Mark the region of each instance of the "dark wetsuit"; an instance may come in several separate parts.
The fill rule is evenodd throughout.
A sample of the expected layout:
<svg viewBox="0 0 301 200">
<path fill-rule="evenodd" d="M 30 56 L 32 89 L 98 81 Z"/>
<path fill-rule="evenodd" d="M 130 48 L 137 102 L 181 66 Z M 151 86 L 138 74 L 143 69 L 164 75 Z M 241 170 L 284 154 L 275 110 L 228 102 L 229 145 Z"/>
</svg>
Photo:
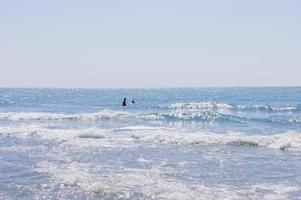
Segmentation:
<svg viewBox="0 0 301 200">
<path fill-rule="evenodd" d="M 122 105 L 122 106 L 126 106 L 126 98 L 124 98 Z"/>
</svg>

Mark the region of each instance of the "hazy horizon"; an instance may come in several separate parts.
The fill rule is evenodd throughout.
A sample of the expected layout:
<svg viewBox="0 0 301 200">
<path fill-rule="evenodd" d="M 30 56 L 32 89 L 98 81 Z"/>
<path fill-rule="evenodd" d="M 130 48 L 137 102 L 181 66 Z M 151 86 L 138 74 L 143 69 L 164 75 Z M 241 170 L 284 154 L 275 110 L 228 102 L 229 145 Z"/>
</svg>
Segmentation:
<svg viewBox="0 0 301 200">
<path fill-rule="evenodd" d="M 172 88 L 237 87 L 295 87 L 301 86 L 301 43 L 300 39 L 301 31 L 301 2 L 296 0 L 286 2 L 278 0 L 255 1 L 240 1 L 236 0 L 224 1 L 158 1 L 142 2 L 137 0 L 123 1 L 70 1 L 66 0 L 42 1 L 32 0 L 26 1 L 13 1 L 2 2 L 0 8 L 0 24 L 2 29 L 0 33 L 0 88 L 8 88 L 123 88 Z"/>
</svg>

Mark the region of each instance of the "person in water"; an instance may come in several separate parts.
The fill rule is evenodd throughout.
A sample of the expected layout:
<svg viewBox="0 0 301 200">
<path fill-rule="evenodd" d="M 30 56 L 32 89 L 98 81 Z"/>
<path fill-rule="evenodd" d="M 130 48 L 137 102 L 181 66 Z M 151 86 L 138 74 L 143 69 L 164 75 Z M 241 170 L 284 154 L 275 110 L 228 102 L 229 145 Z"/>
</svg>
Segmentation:
<svg viewBox="0 0 301 200">
<path fill-rule="evenodd" d="M 132 104 L 135 104 L 135 102 L 136 101 L 132 100 Z"/>
<path fill-rule="evenodd" d="M 127 106 L 126 99 L 125 97 L 122 104 L 123 107 Z"/>
</svg>

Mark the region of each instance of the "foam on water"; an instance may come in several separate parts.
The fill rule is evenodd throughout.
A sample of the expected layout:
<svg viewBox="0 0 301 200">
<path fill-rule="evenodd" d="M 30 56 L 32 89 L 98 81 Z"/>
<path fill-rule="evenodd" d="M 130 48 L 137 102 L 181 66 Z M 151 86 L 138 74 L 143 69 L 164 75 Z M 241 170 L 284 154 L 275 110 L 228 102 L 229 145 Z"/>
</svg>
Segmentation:
<svg viewBox="0 0 301 200">
<path fill-rule="evenodd" d="M 131 89 L 106 90 L 24 89 L 0 89 L 0 199 L 159 199 L 163 200 L 178 199 L 299 199 L 301 192 L 300 166 L 301 144 L 301 120 L 300 87 L 296 88 L 216 88 L 154 89 L 141 90 Z M 136 100 L 135 104 L 130 103 L 124 108 L 120 104 L 124 97 Z"/>
<path fill-rule="evenodd" d="M 40 112 L 8 112 L 0 113 L 0 120 L 21 121 L 109 121 L 107 120 L 116 121 L 120 120 L 125 121 L 133 120 L 154 121 L 165 121 L 169 122 L 178 121 L 199 121 L 208 122 L 212 121 L 234 123 L 241 123 L 256 122 L 267 123 L 290 124 L 299 124 L 301 123 L 300 119 L 293 115 L 289 115 L 283 118 L 260 118 L 245 116 L 240 116 L 233 114 L 206 110 L 202 111 L 182 110 L 174 110 L 173 112 L 165 113 L 149 113 L 147 112 L 135 113 L 123 111 L 108 110 L 104 110 L 101 112 L 94 113 L 74 114 L 48 113 Z"/>
<path fill-rule="evenodd" d="M 110 120 L 122 120 L 126 119 L 149 120 L 161 120 L 165 121 L 186 120 L 214 120 L 218 119 L 221 115 L 219 113 L 207 111 L 198 113 L 185 113 L 181 112 L 165 113 L 132 113 L 128 112 L 118 111 L 104 110 L 106 111 L 96 113 L 76 114 L 70 114 L 48 113 L 43 113 L 39 112 L 35 113 L 26 112 L 18 113 L 9 112 L 5 113 L 0 113 L 0 119 L 4 120 L 19 121 L 33 120 L 44 121 L 63 121 L 68 120 L 87 121 Z"/>
<path fill-rule="evenodd" d="M 183 199 L 191 200 L 202 199 L 240 199 L 244 198 L 261 199 L 287 199 L 292 192 L 299 191 L 300 188 L 286 183 L 270 184 L 258 184 L 239 187 L 232 187 L 222 184 L 212 185 L 201 183 L 188 183 L 184 181 L 180 181 L 175 178 L 166 176 L 167 168 L 162 167 L 162 165 L 154 166 L 150 169 L 146 169 L 116 168 L 115 166 L 103 165 L 95 165 L 91 163 L 78 163 L 74 162 L 65 164 L 55 164 L 44 161 L 37 164 L 36 170 L 40 173 L 50 174 L 53 181 L 57 184 L 79 188 L 84 191 L 92 192 L 102 198 L 131 199 L 135 198 L 144 199 L 162 199 L 166 200 Z"/>
<path fill-rule="evenodd" d="M 145 144 L 155 145 L 153 144 L 186 145 L 197 145 L 201 144 L 210 145 L 225 145 L 265 147 L 283 150 L 296 151 L 301 151 L 301 133 L 292 131 L 270 135 L 252 135 L 244 133 L 232 133 L 222 134 L 206 132 L 190 132 L 167 128 L 140 126 L 127 127 L 109 130 L 97 128 L 75 129 L 50 129 L 37 126 L 26 126 L 10 127 L 1 127 L 1 131 L 0 134 L 21 137 L 37 137 L 49 140 L 58 140 L 63 142 L 62 144 L 76 145 L 81 146 L 114 147 L 128 147 Z"/>
<path fill-rule="evenodd" d="M 114 111 L 104 110 L 106 111 L 95 113 L 75 114 L 69 114 L 53 113 L 33 112 L 12 112 L 0 113 L 0 119 L 5 120 L 19 121 L 20 120 L 87 120 L 85 121 L 92 120 L 108 120 L 113 118 L 132 117 L 136 115 L 130 113 L 119 111 Z"/>
<path fill-rule="evenodd" d="M 301 151 L 301 133 L 295 132 L 287 132 L 278 134 L 270 135 L 250 135 L 243 133 L 218 134 L 214 133 L 205 133 L 201 132 L 197 133 L 190 133 L 172 132 L 165 131 L 163 132 L 146 132 L 137 134 L 133 133 L 132 136 L 133 138 L 149 143 L 172 144 L 185 145 L 208 144 L 212 144 L 216 145 L 220 144 L 225 145 L 251 146 L 256 146 L 272 148 L 276 149 L 296 151 Z"/>
<path fill-rule="evenodd" d="M 218 102 L 189 102 L 187 103 L 176 103 L 168 105 L 159 105 L 160 108 L 177 109 L 195 110 L 202 109 L 209 109 L 234 110 L 258 110 L 277 111 L 289 111 L 296 110 L 299 108 L 296 106 L 290 106 L 292 105 L 284 106 L 275 106 L 259 104 L 249 105 L 234 105 L 226 103 Z"/>
<path fill-rule="evenodd" d="M 233 106 L 225 103 L 207 102 L 191 102 L 187 103 L 176 103 L 165 106 L 166 105 L 160 105 L 159 107 L 163 108 L 176 109 L 201 109 L 216 108 L 225 109 L 229 109 L 233 108 Z"/>
</svg>

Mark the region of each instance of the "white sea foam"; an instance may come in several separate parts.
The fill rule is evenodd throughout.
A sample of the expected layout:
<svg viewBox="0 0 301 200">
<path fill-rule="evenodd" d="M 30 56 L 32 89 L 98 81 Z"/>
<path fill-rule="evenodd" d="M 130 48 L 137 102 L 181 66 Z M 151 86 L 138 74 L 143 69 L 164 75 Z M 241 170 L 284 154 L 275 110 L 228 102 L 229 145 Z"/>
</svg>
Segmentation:
<svg viewBox="0 0 301 200">
<path fill-rule="evenodd" d="M 190 110 L 207 109 L 211 109 L 226 110 L 235 109 L 246 110 L 250 109 L 259 110 L 263 110 L 282 111 L 289 111 L 296 110 L 299 108 L 296 106 L 290 106 L 292 105 L 284 106 L 274 106 L 261 104 L 249 105 L 234 105 L 226 103 L 218 102 L 190 102 L 186 103 L 176 103 L 168 105 L 161 105 L 158 107 L 162 108 L 175 109 L 173 110 L 180 109 Z"/>
<path fill-rule="evenodd" d="M 147 170 L 130 169 L 124 168 L 120 170 L 113 166 L 106 166 L 104 167 L 100 166 L 84 165 L 81 163 L 73 163 L 62 165 L 55 165 L 52 163 L 46 162 L 40 162 L 37 166 L 36 170 L 41 173 L 48 173 L 52 175 L 53 180 L 60 184 L 66 184 L 64 185 L 79 187 L 81 190 L 95 193 L 101 195 L 99 196 L 115 197 L 119 199 L 130 199 L 139 197 L 142 199 L 191 199 L 213 199 L 213 197 L 217 197 L 221 198 L 227 192 L 230 196 L 234 197 L 235 193 L 230 191 L 230 190 L 224 192 L 225 188 L 212 188 L 208 186 L 200 185 L 188 185 L 174 179 L 164 177 L 162 171 L 155 167 L 153 169 Z M 90 168 L 93 168 L 95 173 L 90 173 Z"/>
<path fill-rule="evenodd" d="M 80 163 L 74 162 L 62 164 L 56 164 L 46 161 L 44 161 L 37 164 L 36 169 L 39 173 L 43 173 L 50 174 L 52 179 L 56 184 L 70 186 L 83 191 L 97 194 L 100 198 L 104 197 L 108 197 L 120 199 L 145 199 L 180 200 L 185 199 L 189 200 L 204 199 L 227 199 L 231 200 L 246 199 L 287 199 L 291 193 L 301 190 L 298 187 L 280 182 L 271 184 L 266 183 L 237 187 L 239 186 L 229 186 L 221 184 L 209 185 L 201 183 L 192 183 L 181 180 L 174 177 L 169 177 L 165 175 L 169 168 L 165 168 L 159 165 L 155 165 L 150 169 L 144 169 L 122 168 L 111 165 L 104 165 L 88 163 Z"/>
<path fill-rule="evenodd" d="M 106 130 L 94 128 L 78 129 L 55 129 L 47 128 L 36 125 L 22 125 L 18 126 L 4 126 L 0 127 L 0 134 L 11 136 L 16 136 L 21 138 L 32 137 L 39 137 L 45 139 L 52 140 L 56 139 L 65 140 L 69 140 L 73 138 L 82 136 L 83 135 L 94 135 L 104 131 Z"/>
<path fill-rule="evenodd" d="M 62 145 L 73 145 L 81 147 L 89 146 L 114 148 L 119 147 L 130 147 L 147 144 L 154 145 L 196 145 L 200 144 L 213 145 L 229 145 L 263 147 L 293 151 L 301 151 L 301 133 L 292 131 L 270 135 L 252 135 L 244 133 L 234 133 L 222 134 L 206 132 L 190 132 L 178 130 L 170 128 L 149 127 L 145 126 L 144 127 L 136 126 L 110 130 L 97 128 L 73 129 L 50 129 L 32 125 L 26 125 L 28 126 L 6 127 L 0 127 L 0 134 L 5 135 L 11 135 L 22 138 L 31 137 L 36 137 L 47 140 L 55 140 L 63 142 Z"/>
<path fill-rule="evenodd" d="M 255 104 L 257 105 L 243 106 L 238 106 L 238 108 L 251 109 L 266 110 L 281 111 L 286 111 L 295 110 L 298 108 L 295 106 L 271 106 L 259 104 Z"/>
<path fill-rule="evenodd" d="M 126 126 L 128 127 L 123 127 L 115 129 L 115 131 L 138 131 L 151 130 L 155 130 L 162 129 L 162 127 L 158 127 L 146 126 Z"/>
<path fill-rule="evenodd" d="M 139 119 L 160 120 L 164 120 L 164 115 L 159 113 L 131 113 L 123 111 L 103 110 L 105 111 L 95 113 L 73 114 L 50 113 L 38 112 L 8 112 L 0 113 L 0 119 L 5 120 L 17 121 L 26 120 L 30 120 L 53 121 L 62 121 L 66 120 L 91 121 L 104 120 L 123 119 L 127 119 L 134 118 Z"/>
<path fill-rule="evenodd" d="M 117 133 L 113 130 L 102 129 L 94 127 L 89 128 L 69 129 L 51 129 L 43 127 L 36 125 L 23 125 L 14 127 L 10 126 L 4 126 L 0 127 L 0 135 L 8 136 L 12 136 L 24 139 L 33 137 L 38 139 L 55 141 L 60 142 L 63 146 L 67 145 L 76 146 L 82 148 L 86 147 L 113 148 L 130 147 L 136 145 L 135 139 L 131 137 L 127 134 L 121 133 Z"/>
<path fill-rule="evenodd" d="M 120 117 L 118 118 L 127 117 L 135 117 L 135 115 L 127 112 L 104 110 L 106 111 L 96 113 L 76 114 L 67 114 L 53 113 L 33 112 L 10 112 L 0 113 L 0 119 L 11 120 L 15 121 L 22 120 L 108 120 L 110 119 Z"/>
<path fill-rule="evenodd" d="M 250 187 L 250 190 L 254 192 L 255 193 L 259 190 L 264 191 L 262 190 L 271 191 L 267 194 L 263 195 L 264 198 L 261 199 L 275 200 L 290 199 L 289 196 L 290 193 L 292 193 L 296 192 L 300 190 L 301 189 L 293 185 L 289 185 L 288 183 L 270 184 L 264 183 L 260 183 L 262 184 L 256 184 Z"/>
<path fill-rule="evenodd" d="M 160 132 L 146 133 L 132 134 L 133 138 L 149 143 L 172 144 L 184 145 L 199 144 L 218 144 L 227 145 L 250 146 L 256 146 L 265 147 L 284 150 L 301 151 L 301 133 L 291 131 L 283 133 L 271 135 L 250 135 L 243 133 L 218 134 L 214 133 L 205 133 L 201 132 L 195 133 L 168 132 L 167 132 L 165 131 L 164 133 Z"/>
<path fill-rule="evenodd" d="M 136 119 L 141 120 L 199 120 L 197 119 L 204 120 L 213 120 L 219 118 L 220 114 L 213 112 L 208 111 L 195 113 L 187 112 L 188 113 L 183 112 L 161 113 L 133 113 L 121 111 L 106 110 L 96 113 L 74 114 L 47 113 L 39 112 L 10 112 L 0 113 L 0 120 L 6 120 L 17 121 L 28 120 L 51 121 L 58 121 L 71 120 L 86 121 L 109 120 Z"/>
<path fill-rule="evenodd" d="M 288 116 L 288 119 L 269 119 L 251 118 L 247 116 L 238 116 L 227 113 L 221 111 L 205 110 L 179 110 L 175 109 L 168 113 L 134 113 L 122 111 L 109 110 L 105 110 L 101 112 L 96 113 L 72 114 L 50 113 L 36 112 L 8 112 L 0 113 L 0 120 L 21 121 L 106 121 L 110 120 L 115 121 L 123 120 L 154 121 L 165 121 L 169 122 L 176 121 L 197 121 L 210 122 L 215 121 L 222 122 L 224 121 L 238 123 L 244 123 L 250 121 L 261 121 L 264 123 L 272 122 L 270 123 L 288 123 L 292 124 L 296 123 L 300 123 L 300 119 L 299 119 L 294 116 Z"/>
<path fill-rule="evenodd" d="M 207 102 L 190 102 L 188 103 L 176 103 L 168 105 L 167 108 L 172 109 L 203 109 L 214 108 L 225 109 L 229 109 L 233 108 L 233 106 L 225 103 Z M 159 106 L 162 108 L 166 108 L 167 107 L 163 105 Z"/>
<path fill-rule="evenodd" d="M 279 107 L 281 106 L 279 106 L 272 107 L 272 110 L 279 111 L 284 111 L 297 110 L 297 107 L 291 106 Z"/>
<path fill-rule="evenodd" d="M 183 166 L 191 164 L 190 162 L 180 161 L 177 166 L 171 168 L 168 162 L 164 160 L 160 163 L 154 163 L 154 160 L 148 160 L 142 157 L 137 157 L 137 161 L 142 165 L 151 165 L 151 167 L 145 169 L 133 168 L 128 168 L 120 163 L 116 164 L 106 164 L 87 162 L 74 159 L 76 151 L 89 153 L 95 146 L 98 151 L 102 148 L 124 148 L 137 147 L 137 145 L 143 145 L 144 147 L 158 145 L 217 145 L 257 146 L 287 150 L 301 151 L 301 134 L 296 132 L 289 132 L 272 135 L 248 135 L 244 133 L 233 133 L 223 134 L 199 132 L 188 132 L 165 127 L 139 126 L 129 126 L 116 129 L 111 130 L 98 128 L 72 129 L 52 129 L 35 125 L 20 125 L 18 126 L 0 126 L 0 132 L 2 136 L 14 136 L 24 138 L 40 138 L 44 140 L 57 140 L 62 142 L 49 151 L 47 146 L 39 145 L 37 149 L 36 146 L 29 146 L 23 145 L 1 148 L 0 151 L 9 152 L 24 152 L 41 151 L 46 159 L 37 164 L 35 170 L 40 173 L 48 175 L 54 184 L 62 188 L 67 187 L 87 193 L 95 194 L 99 197 L 126 199 L 160 199 L 164 200 L 177 199 L 185 199 L 189 200 L 200 199 L 227 199 L 231 200 L 246 199 L 289 199 L 295 192 L 299 192 L 300 188 L 291 184 L 283 182 L 275 183 L 266 183 L 251 185 L 240 186 L 217 184 L 210 185 L 204 183 L 200 180 L 190 182 L 177 177 L 177 170 L 181 170 Z M 167 176 L 174 173 L 175 176 Z"/>
</svg>

